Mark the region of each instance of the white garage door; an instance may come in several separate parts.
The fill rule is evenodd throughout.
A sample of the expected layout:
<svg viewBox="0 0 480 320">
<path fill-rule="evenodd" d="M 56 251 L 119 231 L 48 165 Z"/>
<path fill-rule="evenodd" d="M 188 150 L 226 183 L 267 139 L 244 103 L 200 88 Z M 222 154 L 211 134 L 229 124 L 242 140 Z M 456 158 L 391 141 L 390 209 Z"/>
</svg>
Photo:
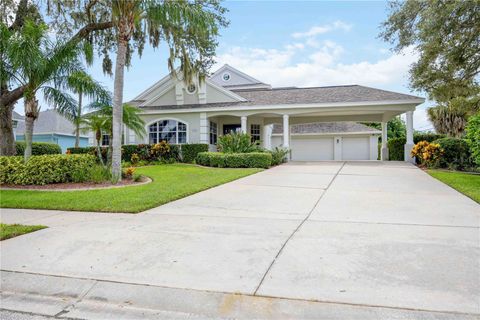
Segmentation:
<svg viewBox="0 0 480 320">
<path fill-rule="evenodd" d="M 369 160 L 370 156 L 369 151 L 369 137 L 342 137 L 342 160 Z"/>
<path fill-rule="evenodd" d="M 291 136 L 291 154 L 292 160 L 301 161 L 329 160 L 334 160 L 334 147 L 333 143 L 334 141 L 332 137 L 325 138 L 316 136 L 312 137 Z"/>
</svg>

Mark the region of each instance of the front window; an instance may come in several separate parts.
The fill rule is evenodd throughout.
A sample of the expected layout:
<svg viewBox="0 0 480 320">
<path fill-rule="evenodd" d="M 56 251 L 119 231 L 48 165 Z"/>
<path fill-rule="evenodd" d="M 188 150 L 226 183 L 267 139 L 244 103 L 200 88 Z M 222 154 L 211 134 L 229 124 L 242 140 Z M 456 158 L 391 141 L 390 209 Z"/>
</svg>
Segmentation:
<svg viewBox="0 0 480 320">
<path fill-rule="evenodd" d="M 110 136 L 109 134 L 103 133 L 102 132 L 101 145 L 102 146 L 109 146 Z"/>
<path fill-rule="evenodd" d="M 215 145 L 217 144 L 217 124 L 214 122 L 210 121 L 210 144 Z"/>
<path fill-rule="evenodd" d="M 155 144 L 161 141 L 165 141 L 171 144 L 182 144 L 187 142 L 187 125 L 182 122 L 174 120 L 162 120 L 149 125 L 149 144 Z"/>
<path fill-rule="evenodd" d="M 259 141 L 261 137 L 260 136 L 260 125 L 258 124 L 252 124 L 250 134 L 251 132 L 251 138 L 252 142 Z"/>
</svg>

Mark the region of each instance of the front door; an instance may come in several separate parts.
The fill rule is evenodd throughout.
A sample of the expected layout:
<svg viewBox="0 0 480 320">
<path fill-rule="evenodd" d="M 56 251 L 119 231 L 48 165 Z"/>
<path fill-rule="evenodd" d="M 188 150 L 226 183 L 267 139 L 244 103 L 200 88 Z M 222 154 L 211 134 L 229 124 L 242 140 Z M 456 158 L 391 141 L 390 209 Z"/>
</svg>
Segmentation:
<svg viewBox="0 0 480 320">
<path fill-rule="evenodd" d="M 223 128 L 223 134 L 230 134 L 232 132 L 241 132 L 241 124 L 231 124 L 225 125 L 224 123 Z"/>
</svg>

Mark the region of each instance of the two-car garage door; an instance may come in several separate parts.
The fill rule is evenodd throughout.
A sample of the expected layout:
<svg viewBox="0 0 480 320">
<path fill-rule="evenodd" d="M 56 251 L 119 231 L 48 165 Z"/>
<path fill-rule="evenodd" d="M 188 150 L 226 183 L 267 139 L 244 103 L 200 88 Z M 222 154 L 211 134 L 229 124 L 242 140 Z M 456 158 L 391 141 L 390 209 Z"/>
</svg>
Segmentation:
<svg viewBox="0 0 480 320">
<path fill-rule="evenodd" d="M 291 159 L 297 161 L 341 160 L 367 160 L 371 159 L 370 150 L 370 136 L 342 136 L 338 137 L 311 135 L 292 135 L 290 141 Z M 282 137 L 277 137 L 272 138 L 272 145 L 281 145 Z M 335 157 L 335 152 L 337 153 L 337 157 Z"/>
</svg>

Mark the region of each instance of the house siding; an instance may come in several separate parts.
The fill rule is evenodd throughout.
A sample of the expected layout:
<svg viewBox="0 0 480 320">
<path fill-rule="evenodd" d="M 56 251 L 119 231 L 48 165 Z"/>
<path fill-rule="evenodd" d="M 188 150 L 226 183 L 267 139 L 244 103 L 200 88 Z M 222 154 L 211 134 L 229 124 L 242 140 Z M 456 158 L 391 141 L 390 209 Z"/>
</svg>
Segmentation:
<svg viewBox="0 0 480 320">
<path fill-rule="evenodd" d="M 34 142 L 42 142 L 53 143 L 58 144 L 61 148 L 63 153 L 67 152 L 67 148 L 74 147 L 75 145 L 75 137 L 66 135 L 57 134 L 34 134 L 32 140 Z M 80 137 L 80 147 L 86 147 L 89 145 L 87 137 Z M 24 135 L 17 135 L 16 138 L 17 141 L 24 141 Z"/>
</svg>

